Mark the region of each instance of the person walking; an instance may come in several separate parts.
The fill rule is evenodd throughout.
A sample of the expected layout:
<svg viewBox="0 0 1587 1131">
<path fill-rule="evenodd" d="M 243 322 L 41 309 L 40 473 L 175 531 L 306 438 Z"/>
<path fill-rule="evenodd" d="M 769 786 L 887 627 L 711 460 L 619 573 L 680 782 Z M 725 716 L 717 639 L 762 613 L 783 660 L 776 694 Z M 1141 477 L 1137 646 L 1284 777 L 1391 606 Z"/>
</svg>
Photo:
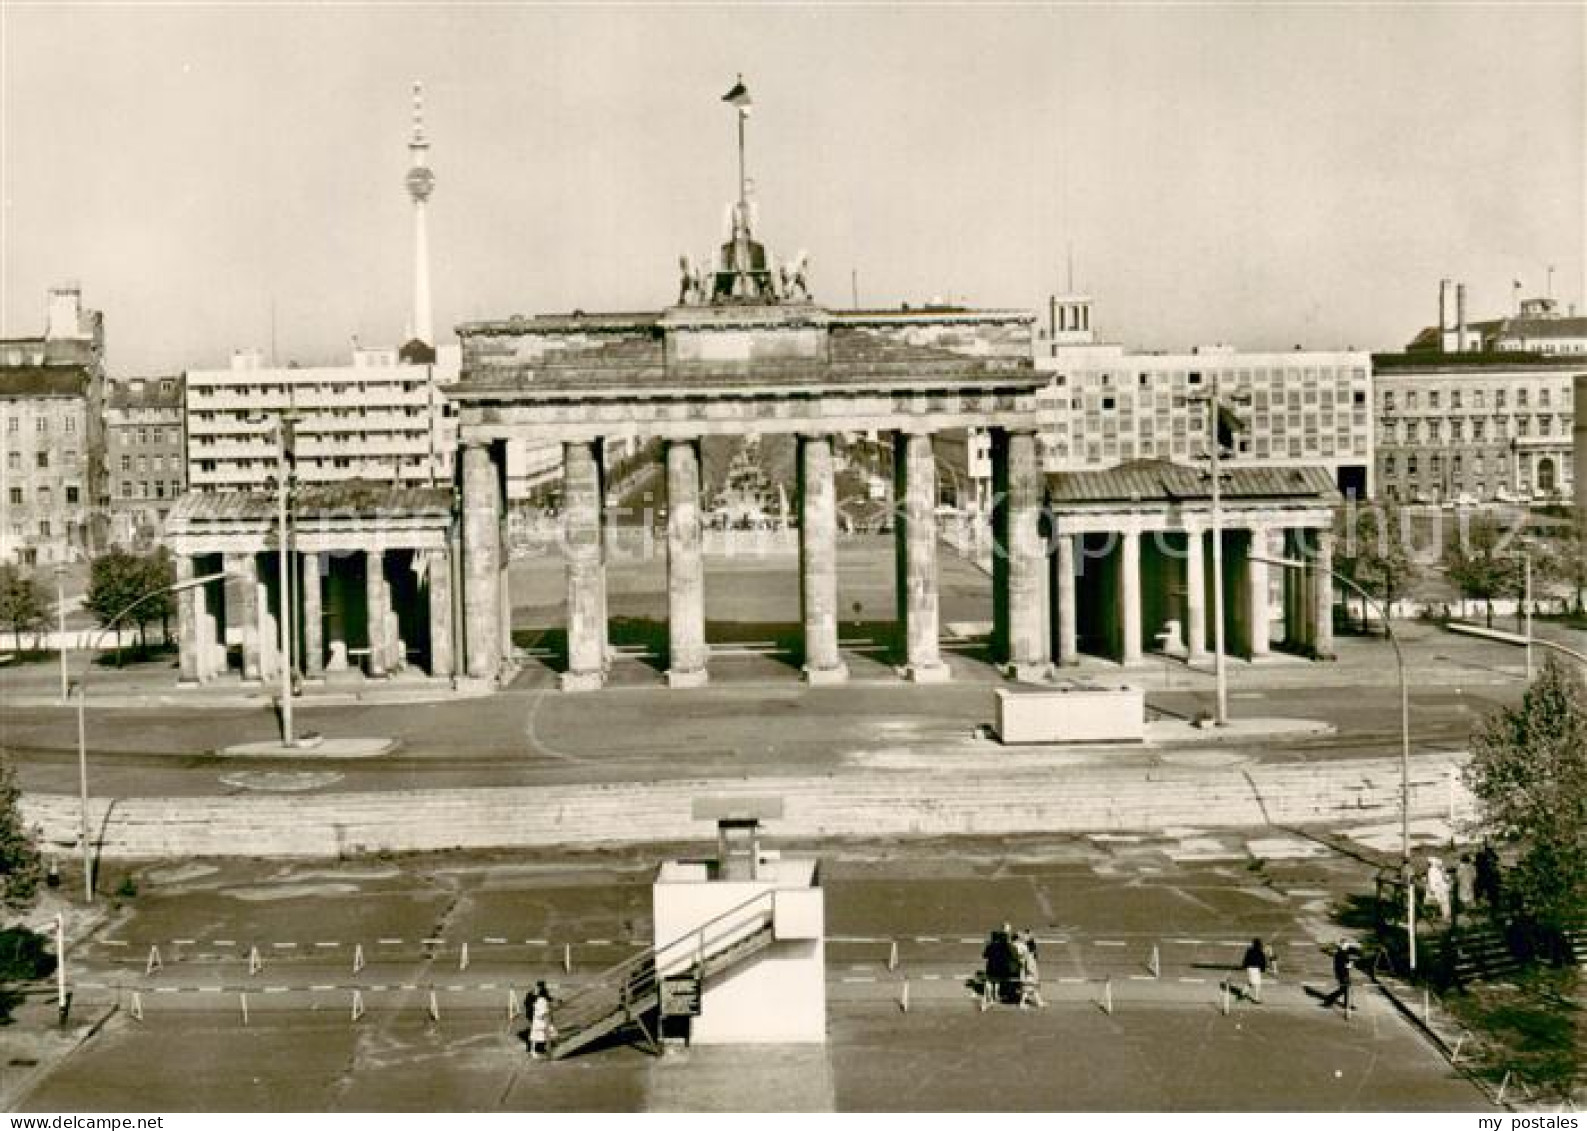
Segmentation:
<svg viewBox="0 0 1587 1131">
<path fill-rule="evenodd" d="M 1252 939 L 1243 956 L 1241 964 L 1245 971 L 1247 982 L 1247 995 L 1252 1002 L 1260 1004 L 1263 978 L 1264 973 L 1269 969 L 1268 952 L 1260 937 Z"/>
<path fill-rule="evenodd" d="M 1439 857 L 1429 857 L 1426 868 L 1425 883 L 1426 894 L 1436 910 L 1439 917 L 1447 923 L 1452 917 L 1450 880 Z"/>
<path fill-rule="evenodd" d="M 1342 997 L 1347 1017 L 1352 1009 L 1351 989 L 1352 983 L 1352 966 L 1357 950 L 1356 942 L 1347 939 L 1340 942 L 1333 955 L 1333 971 L 1337 986 L 1333 992 L 1325 996 L 1321 1003 L 1322 1007 L 1329 1008 Z"/>
<path fill-rule="evenodd" d="M 1015 942 L 1015 952 L 1018 962 L 1019 994 L 1018 1004 L 1020 1008 L 1026 1008 L 1033 1005 L 1038 1008 L 1044 1008 L 1046 1004 L 1040 992 L 1040 976 L 1035 937 L 1028 928 L 1019 933 Z"/>
</svg>

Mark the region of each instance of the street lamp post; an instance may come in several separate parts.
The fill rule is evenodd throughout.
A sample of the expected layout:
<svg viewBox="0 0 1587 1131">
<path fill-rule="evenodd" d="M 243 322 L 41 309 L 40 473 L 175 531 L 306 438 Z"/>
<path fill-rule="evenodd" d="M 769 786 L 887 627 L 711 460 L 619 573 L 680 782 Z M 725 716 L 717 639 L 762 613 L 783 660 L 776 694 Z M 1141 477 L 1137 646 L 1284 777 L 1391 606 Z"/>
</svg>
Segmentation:
<svg viewBox="0 0 1587 1131">
<path fill-rule="evenodd" d="M 68 663 L 65 629 L 65 609 L 64 578 L 66 570 L 65 564 L 57 564 L 55 571 L 57 586 L 57 639 L 60 668 L 60 687 L 61 701 L 63 705 L 69 700 L 69 690 Z"/>
<path fill-rule="evenodd" d="M 1381 617 L 1395 656 L 1399 685 L 1401 749 L 1401 869 L 1406 901 L 1406 920 L 1409 970 L 1416 970 L 1416 903 L 1411 863 L 1410 832 L 1410 722 L 1407 672 L 1401 646 L 1393 627 L 1388 608 L 1351 579 L 1330 569 L 1331 577 L 1354 592 Z M 1293 559 L 1252 556 L 1252 560 L 1291 569 L 1313 568 L 1309 563 Z"/>
<path fill-rule="evenodd" d="M 290 582 L 289 510 L 292 430 L 295 414 L 290 408 L 271 417 L 256 416 L 249 419 L 253 423 L 268 422 L 275 433 L 278 445 L 277 506 L 278 576 L 279 615 L 278 621 L 281 687 L 280 694 L 283 747 L 289 749 L 296 746 L 293 716 L 293 604 Z"/>
<path fill-rule="evenodd" d="M 89 821 L 86 731 L 86 679 L 99 645 L 107 633 L 116 628 L 123 619 L 141 605 L 164 594 L 189 590 L 228 576 L 225 572 L 201 576 L 158 588 L 142 595 L 110 617 L 90 644 L 81 674 L 76 682 L 78 755 L 80 806 L 80 840 L 85 888 L 85 901 L 92 902 L 94 889 L 93 866 Z"/>
</svg>

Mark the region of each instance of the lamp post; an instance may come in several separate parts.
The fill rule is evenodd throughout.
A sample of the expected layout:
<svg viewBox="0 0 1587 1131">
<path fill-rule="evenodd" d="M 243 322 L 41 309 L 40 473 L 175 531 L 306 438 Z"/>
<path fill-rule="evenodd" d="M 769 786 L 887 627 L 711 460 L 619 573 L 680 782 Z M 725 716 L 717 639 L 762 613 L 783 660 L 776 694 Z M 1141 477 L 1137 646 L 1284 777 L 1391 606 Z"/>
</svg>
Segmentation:
<svg viewBox="0 0 1587 1131">
<path fill-rule="evenodd" d="M 1406 919 L 1409 969 L 1414 972 L 1416 968 L 1416 923 L 1415 892 L 1411 864 L 1410 831 L 1410 781 L 1409 777 L 1410 731 L 1408 684 L 1404 656 L 1390 617 L 1388 608 L 1351 579 L 1333 570 L 1327 570 L 1331 577 L 1354 592 L 1381 617 L 1396 659 L 1400 705 L 1401 763 L 1401 869 L 1406 901 Z M 1251 559 L 1286 568 L 1304 570 L 1316 567 L 1304 561 L 1251 555 Z"/>
<path fill-rule="evenodd" d="M 279 616 L 278 620 L 281 687 L 280 694 L 283 747 L 290 749 L 296 745 L 293 717 L 293 698 L 292 595 L 290 590 L 289 497 L 293 421 L 297 416 L 290 409 L 271 417 L 251 417 L 253 423 L 268 422 L 277 439 L 278 447 L 278 469 L 276 495 L 277 515 Z"/>
<path fill-rule="evenodd" d="M 110 617 L 91 642 L 81 673 L 76 681 L 78 758 L 80 797 L 80 840 L 85 886 L 85 902 L 92 902 L 94 889 L 92 852 L 89 830 L 86 724 L 86 679 L 96 652 L 106 633 L 116 628 L 126 616 L 145 603 L 165 594 L 189 590 L 228 576 L 224 571 L 189 579 L 155 589 L 140 596 Z"/>
</svg>

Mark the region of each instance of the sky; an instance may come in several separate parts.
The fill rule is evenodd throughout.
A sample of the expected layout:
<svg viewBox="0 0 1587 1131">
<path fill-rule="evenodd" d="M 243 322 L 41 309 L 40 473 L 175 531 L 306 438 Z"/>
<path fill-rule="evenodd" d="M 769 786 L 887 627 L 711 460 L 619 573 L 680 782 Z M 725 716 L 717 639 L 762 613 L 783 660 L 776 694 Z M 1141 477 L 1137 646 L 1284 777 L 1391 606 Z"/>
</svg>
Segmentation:
<svg viewBox="0 0 1587 1131">
<path fill-rule="evenodd" d="M 760 239 L 781 259 L 808 250 L 814 299 L 835 307 L 947 301 L 1038 309 L 1073 276 L 1104 338 L 1147 350 L 1221 342 L 1248 348 L 1398 348 L 1435 317 L 1439 278 L 1466 281 L 1473 318 L 1504 313 L 1516 279 L 1534 293 L 1583 306 L 1587 205 L 1587 5 L 1564 4 L 1060 5 L 29 4 L 0 0 L 0 335 L 41 333 L 48 286 L 74 280 L 105 318 L 110 372 L 149 374 L 223 365 L 234 348 L 257 347 L 306 364 L 344 358 L 352 343 L 398 344 L 411 320 L 413 219 L 404 186 L 412 81 L 424 82 L 435 185 L 429 219 L 435 326 L 542 311 L 657 310 L 676 300 L 679 254 L 704 258 L 719 241 L 736 180 L 735 112 L 720 100 L 741 72 L 755 102 L 747 136 Z"/>
</svg>

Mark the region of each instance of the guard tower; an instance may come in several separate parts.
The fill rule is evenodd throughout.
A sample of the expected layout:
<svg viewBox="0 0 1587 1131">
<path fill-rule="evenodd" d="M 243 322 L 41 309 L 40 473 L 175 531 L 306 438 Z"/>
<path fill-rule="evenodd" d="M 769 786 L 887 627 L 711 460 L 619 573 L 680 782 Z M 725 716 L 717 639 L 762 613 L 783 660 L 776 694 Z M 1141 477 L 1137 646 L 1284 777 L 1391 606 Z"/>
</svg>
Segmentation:
<svg viewBox="0 0 1587 1131">
<path fill-rule="evenodd" d="M 663 1035 L 684 1035 L 693 1044 L 825 1042 L 824 900 L 816 858 L 788 857 L 761 845 L 761 822 L 783 816 L 781 797 L 722 796 L 697 798 L 692 805 L 692 818 L 716 822 L 718 853 L 714 860 L 671 860 L 661 864 L 653 889 L 656 972 L 661 985 L 660 1008 Z"/>
</svg>

